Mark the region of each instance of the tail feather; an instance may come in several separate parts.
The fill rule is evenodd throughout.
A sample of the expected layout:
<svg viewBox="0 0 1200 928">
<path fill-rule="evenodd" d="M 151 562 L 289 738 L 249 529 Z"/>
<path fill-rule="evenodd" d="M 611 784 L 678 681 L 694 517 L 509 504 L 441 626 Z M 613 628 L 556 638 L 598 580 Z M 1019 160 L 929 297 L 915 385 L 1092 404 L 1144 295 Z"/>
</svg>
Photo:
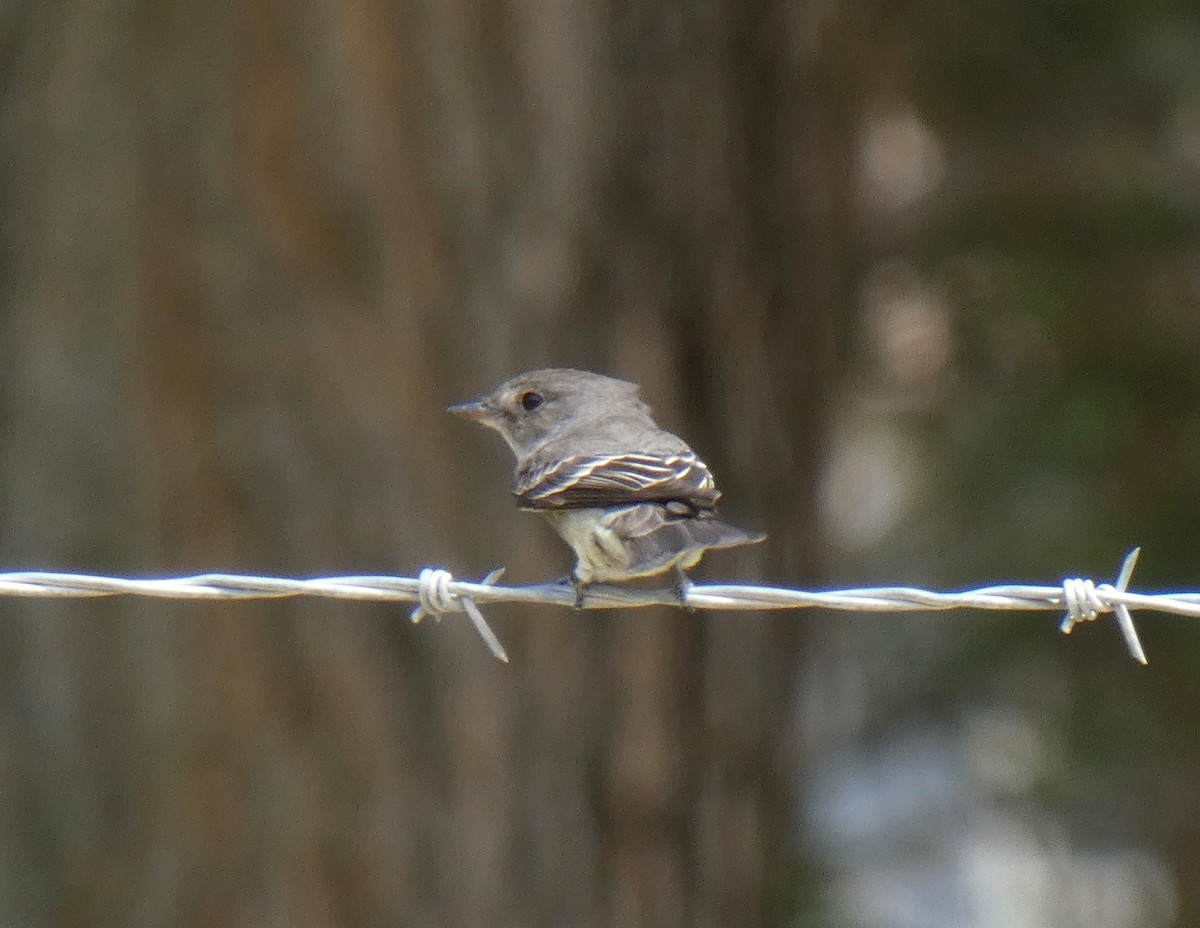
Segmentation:
<svg viewBox="0 0 1200 928">
<path fill-rule="evenodd" d="M 654 574 L 674 564 L 686 567 L 694 566 L 706 549 L 726 548 L 757 543 L 765 539 L 765 534 L 745 530 L 709 516 L 678 515 L 662 505 L 642 504 L 623 511 L 617 516 L 619 523 L 612 525 L 624 541 L 629 557 L 628 573 L 636 576 Z"/>
<path fill-rule="evenodd" d="M 706 548 L 724 548 L 759 543 L 767 538 L 764 533 L 745 530 L 714 518 L 690 518 L 684 522 L 695 546 Z"/>
</svg>

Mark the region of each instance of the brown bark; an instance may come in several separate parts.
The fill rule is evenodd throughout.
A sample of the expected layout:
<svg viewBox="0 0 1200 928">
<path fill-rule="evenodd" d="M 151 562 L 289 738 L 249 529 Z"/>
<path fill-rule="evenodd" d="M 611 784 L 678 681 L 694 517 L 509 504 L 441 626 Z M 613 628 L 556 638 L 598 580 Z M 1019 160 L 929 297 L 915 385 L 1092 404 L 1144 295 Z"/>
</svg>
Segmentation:
<svg viewBox="0 0 1200 928">
<path fill-rule="evenodd" d="M 505 451 L 446 418 L 441 409 L 524 367 L 562 362 L 638 379 L 666 421 L 691 438 L 722 479 L 731 518 L 772 532 L 771 546 L 710 565 L 709 575 L 800 581 L 816 547 L 812 498 L 834 314 L 845 298 L 848 124 L 815 85 L 839 80 L 841 36 L 805 5 L 784 4 L 317 3 L 304 6 L 247 0 L 231 8 L 171 3 L 31 5 L 12 15 L 4 144 L 3 474 L 10 491 L 2 540 L 4 565 L 140 573 L 219 569 L 310 574 L 357 570 L 411 574 L 427 562 L 470 576 L 502 562 L 522 582 L 562 574 L 567 556 L 540 524 L 511 510 Z M 547 610 L 492 610 L 514 664 L 498 667 L 459 621 L 410 629 L 400 608 L 319 604 L 8 603 L 4 624 L 2 805 L 13 813 L 0 868 L 0 921 L 28 924 L 285 925 L 701 925 L 778 923 L 792 874 L 790 701 L 800 637 L 795 619 L 658 612 L 571 615 Z"/>
</svg>

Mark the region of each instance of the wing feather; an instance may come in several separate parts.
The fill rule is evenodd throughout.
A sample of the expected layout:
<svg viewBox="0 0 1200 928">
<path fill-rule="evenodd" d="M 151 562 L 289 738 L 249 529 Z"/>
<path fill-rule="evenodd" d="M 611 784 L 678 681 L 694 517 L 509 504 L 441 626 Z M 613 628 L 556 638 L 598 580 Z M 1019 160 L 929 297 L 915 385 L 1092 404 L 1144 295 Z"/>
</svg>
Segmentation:
<svg viewBox="0 0 1200 928">
<path fill-rule="evenodd" d="M 571 456 L 543 464 L 522 468 L 517 475 L 516 498 L 521 507 L 531 509 L 558 509 L 603 507 L 634 503 L 682 501 L 699 510 L 712 509 L 720 495 L 709 470 L 695 454 L 689 451 L 664 455 L 633 453 L 604 455 L 584 454 Z"/>
</svg>

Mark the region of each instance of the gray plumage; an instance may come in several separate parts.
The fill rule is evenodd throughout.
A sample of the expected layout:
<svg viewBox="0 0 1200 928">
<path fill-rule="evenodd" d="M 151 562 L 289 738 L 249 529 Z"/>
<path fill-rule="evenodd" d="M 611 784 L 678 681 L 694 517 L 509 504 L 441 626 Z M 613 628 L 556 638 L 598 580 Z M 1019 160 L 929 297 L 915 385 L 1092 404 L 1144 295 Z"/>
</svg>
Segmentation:
<svg viewBox="0 0 1200 928">
<path fill-rule="evenodd" d="M 705 550 L 756 543 L 766 536 L 737 528 L 713 517 L 720 494 L 710 471 L 682 439 L 658 427 L 634 384 L 590 372 L 565 369 L 548 369 L 517 375 L 480 400 L 451 407 L 451 411 L 498 430 L 517 457 L 515 496 L 520 506 L 544 515 L 576 553 L 575 578 L 579 584 L 630 579 L 695 566 Z"/>
</svg>

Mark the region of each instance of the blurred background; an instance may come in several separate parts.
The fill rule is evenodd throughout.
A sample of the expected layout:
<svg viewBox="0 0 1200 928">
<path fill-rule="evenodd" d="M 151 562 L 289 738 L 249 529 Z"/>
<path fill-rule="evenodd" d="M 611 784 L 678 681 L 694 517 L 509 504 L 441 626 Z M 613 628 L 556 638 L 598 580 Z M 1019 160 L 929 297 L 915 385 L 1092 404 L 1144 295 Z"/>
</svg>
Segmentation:
<svg viewBox="0 0 1200 928">
<path fill-rule="evenodd" d="M 1184 0 L 821 2 L 774 0 L 368 0 L 208 3 L 8 0 L 0 15 L 0 567 L 156 576 L 214 570 L 301 576 L 446 568 L 465 578 L 505 564 L 514 583 L 562 576 L 571 558 L 543 523 L 512 506 L 508 449 L 443 411 L 527 367 L 581 366 L 637 381 L 664 425 L 687 437 L 717 473 L 730 521 L 770 532 L 767 545 L 712 555 L 696 577 L 807 586 L 918 585 L 943 588 L 1112 576 L 1129 547 L 1144 545 L 1137 590 L 1200 588 L 1200 14 Z M 460 617 L 412 628 L 402 607 L 322 602 L 184 603 L 0 599 L 0 924 L 18 926 L 828 926 L 832 928 L 1150 927 L 1200 925 L 1200 628 L 1160 615 L 1139 617 L 1150 667 L 1135 666 L 1109 620 L 1060 637 L 1054 614 L 742 614 L 489 608 L 513 664 L 498 665 Z"/>
</svg>

